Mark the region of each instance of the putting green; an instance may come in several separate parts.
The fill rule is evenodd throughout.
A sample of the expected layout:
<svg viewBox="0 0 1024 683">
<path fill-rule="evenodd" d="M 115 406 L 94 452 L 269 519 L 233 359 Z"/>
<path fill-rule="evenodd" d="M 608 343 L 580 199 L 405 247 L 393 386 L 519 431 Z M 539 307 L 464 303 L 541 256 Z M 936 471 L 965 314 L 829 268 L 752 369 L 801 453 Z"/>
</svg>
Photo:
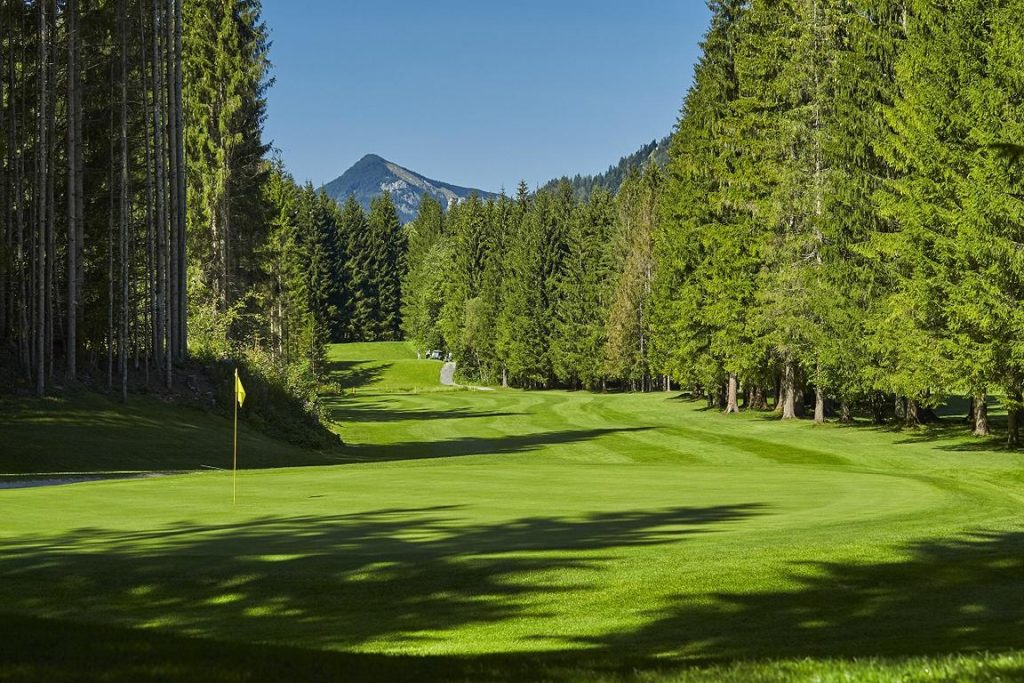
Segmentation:
<svg viewBox="0 0 1024 683">
<path fill-rule="evenodd" d="M 96 623 L 199 639 L 339 652 L 484 662 L 490 677 L 589 677 L 596 670 L 658 672 L 661 668 L 742 660 L 820 660 L 805 675 L 841 671 L 853 658 L 886 657 L 880 680 L 896 674 L 903 657 L 924 656 L 936 672 L 952 675 L 934 656 L 983 650 L 1013 653 L 994 665 L 978 654 L 966 664 L 983 672 L 1016 670 L 1024 637 L 1024 537 L 1021 528 L 1023 459 L 962 436 L 954 424 L 928 432 L 894 433 L 871 428 L 785 424 L 757 415 L 723 416 L 669 394 L 604 395 L 558 392 L 396 391 L 399 386 L 434 388 L 426 378 L 440 364 L 396 356 L 402 349 L 356 345 L 332 350 L 340 374 L 360 391 L 327 401 L 347 444 L 348 465 L 241 472 L 239 503 L 231 506 L 231 475 L 217 472 L 0 492 L 0 603 L 10 619 L 44 619 L 49 624 Z M 544 663 L 543 676 L 488 659 L 505 654 Z M 758 672 L 783 678 L 795 672 L 778 663 Z"/>
</svg>

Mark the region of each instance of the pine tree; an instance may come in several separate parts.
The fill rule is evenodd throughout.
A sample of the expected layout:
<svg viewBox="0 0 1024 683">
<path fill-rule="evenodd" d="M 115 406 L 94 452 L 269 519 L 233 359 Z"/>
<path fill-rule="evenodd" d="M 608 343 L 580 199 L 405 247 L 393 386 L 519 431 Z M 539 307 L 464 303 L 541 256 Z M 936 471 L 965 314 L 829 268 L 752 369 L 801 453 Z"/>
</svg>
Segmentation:
<svg viewBox="0 0 1024 683">
<path fill-rule="evenodd" d="M 611 291 L 609 284 L 610 273 L 609 248 L 616 221 L 615 203 L 611 194 L 602 188 L 595 188 L 586 204 L 579 205 L 573 213 L 568 238 L 568 249 L 564 271 L 559 282 L 559 297 L 556 309 L 555 337 L 552 343 L 555 375 L 565 385 L 592 390 L 599 388 L 604 377 L 603 356 L 606 340 L 606 320 Z"/>
<path fill-rule="evenodd" d="M 488 222 L 487 249 L 484 255 L 484 262 L 477 302 L 470 318 L 474 324 L 474 331 L 471 335 L 479 364 L 481 382 L 496 383 L 502 379 L 502 365 L 498 345 L 498 334 L 496 322 L 499 318 L 506 274 L 506 269 L 504 256 L 508 247 L 508 240 L 516 214 L 514 203 L 504 193 L 496 200 L 488 200 Z"/>
<path fill-rule="evenodd" d="M 190 259 L 193 269 L 190 297 L 194 306 L 208 306 L 221 316 L 245 297 L 261 273 L 258 261 L 259 246 L 265 242 L 270 210 L 264 201 L 268 170 L 263 160 L 269 148 L 262 140 L 261 132 L 266 110 L 265 93 L 269 83 L 268 39 L 258 0 L 198 0 L 187 5 L 184 20 L 184 99 L 188 125 L 186 157 L 189 197 L 188 220 Z"/>
<path fill-rule="evenodd" d="M 481 371 L 481 344 L 485 341 L 481 337 L 487 325 L 479 299 L 487 256 L 492 251 L 489 208 L 475 193 L 467 201 L 453 207 L 449 212 L 448 221 L 453 247 L 454 259 L 448 271 L 449 284 L 441 316 L 440 323 L 447 347 L 453 354 L 465 375 L 479 379 Z"/>
<path fill-rule="evenodd" d="M 743 144 L 750 132 L 741 128 L 744 111 L 739 107 L 740 85 L 736 62 L 747 1 L 711 2 L 712 23 L 703 43 L 703 51 L 671 145 L 659 227 L 654 236 L 658 265 L 654 287 L 654 352 L 658 365 L 678 379 L 716 392 L 728 380 L 727 412 L 736 411 L 736 390 L 740 376 L 750 384 L 760 382 L 764 351 L 748 320 L 756 289 L 759 265 L 751 207 L 753 194 L 746 165 L 751 163 Z"/>
<path fill-rule="evenodd" d="M 650 364 L 651 314 L 654 271 L 653 240 L 657 227 L 659 198 L 662 176 L 657 165 L 649 164 L 643 173 L 633 172 L 624 182 L 618 198 L 618 222 L 612 244 L 613 290 L 609 304 L 606 345 L 604 350 L 606 375 L 625 381 L 633 388 L 645 391 L 649 389 L 652 375 Z"/>
<path fill-rule="evenodd" d="M 402 284 L 402 316 L 404 337 L 411 341 L 419 352 L 442 349 L 443 341 L 438 323 L 445 300 L 446 276 L 450 257 L 445 240 L 445 214 L 440 204 L 428 194 L 423 196 L 416 220 L 407 226 L 408 258 L 408 268 Z"/>
<path fill-rule="evenodd" d="M 380 333 L 380 321 L 376 273 L 375 243 L 368 226 L 367 217 L 359 203 L 353 197 L 349 197 L 342 208 L 340 231 L 348 245 L 347 260 L 348 275 L 351 283 L 352 313 L 350 328 L 350 339 L 357 341 L 377 340 Z"/>
<path fill-rule="evenodd" d="M 551 210 L 551 197 L 549 193 L 541 193 L 535 197 L 530 196 L 525 184 L 521 184 L 517 195 L 513 228 L 505 255 L 506 275 L 498 326 L 498 349 L 507 383 L 524 387 L 541 387 L 550 379 L 545 364 L 548 341 L 545 317 L 546 311 L 542 294 L 546 281 L 541 249 L 544 242 L 544 225 Z"/>
<path fill-rule="evenodd" d="M 961 387 L 968 388 L 974 404 L 973 425 L 977 436 L 990 433 L 985 402 L 990 386 L 1005 387 L 1011 397 L 1019 394 L 1021 367 L 1014 355 L 1016 307 L 1011 303 L 1021 295 L 1021 272 L 1014 266 L 1021 212 L 1014 195 L 1021 176 L 995 149 L 1009 130 L 1021 127 L 1021 109 L 1010 104 L 1021 95 L 1020 79 L 1008 78 L 1016 65 L 1010 47 L 1016 39 L 1010 9 L 983 2 L 911 4 L 907 19 L 907 40 L 895 71 L 900 93 L 888 117 L 893 131 L 883 151 L 899 173 L 883 197 L 883 206 L 900 228 L 880 241 L 886 253 L 894 255 L 897 286 L 887 300 L 890 319 L 901 318 L 897 329 L 877 327 L 885 348 L 890 350 L 892 387 L 915 403 L 939 399 L 942 393 Z"/>
<path fill-rule="evenodd" d="M 405 272 L 405 255 L 406 251 L 405 236 L 393 202 L 387 193 L 373 200 L 367 222 L 368 243 L 363 243 L 370 253 L 366 261 L 370 268 L 369 274 L 374 283 L 374 290 L 376 294 L 377 327 L 374 338 L 378 340 L 393 341 L 402 339 L 402 308 L 401 285 Z"/>
</svg>

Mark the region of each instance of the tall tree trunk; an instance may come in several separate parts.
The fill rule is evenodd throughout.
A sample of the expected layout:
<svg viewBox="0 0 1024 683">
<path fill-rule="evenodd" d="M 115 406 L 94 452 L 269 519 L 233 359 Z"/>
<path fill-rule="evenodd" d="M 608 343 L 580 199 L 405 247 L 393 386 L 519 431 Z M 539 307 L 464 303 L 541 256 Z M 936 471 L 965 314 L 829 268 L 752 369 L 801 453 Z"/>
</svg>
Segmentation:
<svg viewBox="0 0 1024 683">
<path fill-rule="evenodd" d="M 11 254 L 11 246 L 10 203 L 8 197 L 9 172 L 12 167 L 11 160 L 11 150 L 7 145 L 7 129 L 8 89 L 6 85 L 6 75 L 3 70 L 6 66 L 6 58 L 13 45 L 11 34 L 13 30 L 6 12 L 8 4 L 0 4 L 0 22 L 0 60 L 0 140 L 4 145 L 4 154 L 0 159 L 0 249 L 7 256 L 0 259 L 0 345 L 8 341 L 8 309 L 9 301 L 7 288 L 9 275 L 8 260 Z"/>
<path fill-rule="evenodd" d="M 35 312 L 33 321 L 35 381 L 37 395 L 43 395 L 46 386 L 45 363 L 45 314 L 46 308 L 47 214 L 45 207 L 47 180 L 48 142 L 47 138 L 49 129 L 47 105 L 48 97 L 48 39 L 47 0 L 40 0 L 37 4 L 39 37 L 38 56 L 39 79 L 38 88 L 38 111 L 37 166 L 36 170 L 37 182 L 33 203 L 36 216 L 36 251 L 35 272 L 36 294 Z"/>
<path fill-rule="evenodd" d="M 21 88 L 19 96 L 12 99 L 11 146 L 15 152 L 16 162 L 14 187 L 15 207 L 15 218 L 17 231 L 16 246 L 16 280 L 18 284 L 17 299 L 18 331 L 18 350 L 19 364 L 28 370 L 30 361 L 29 307 L 30 281 L 27 260 L 30 247 L 29 239 L 26 233 L 26 222 L 24 197 L 25 187 L 25 155 L 18 132 L 19 115 L 24 116 L 27 110 L 25 88 Z M 10 83 L 16 82 L 15 60 L 12 53 L 10 64 Z M 22 63 L 26 62 L 22 54 Z"/>
<path fill-rule="evenodd" d="M 1008 426 L 1007 447 L 1011 449 L 1017 449 L 1020 444 L 1020 420 L 1022 412 L 1021 407 L 1023 398 L 1020 390 L 1011 392 L 1011 400 L 1008 407 Z"/>
<path fill-rule="evenodd" d="M 725 414 L 739 413 L 738 398 L 738 379 L 736 375 L 731 372 L 728 377 L 727 388 L 727 404 L 725 410 Z"/>
<path fill-rule="evenodd" d="M 56 262 L 57 258 L 56 235 L 56 176 L 57 142 L 56 119 L 57 80 L 56 69 L 58 47 L 57 16 L 57 0 L 50 0 L 48 33 L 50 44 L 48 48 L 47 70 L 49 83 L 47 89 L 47 109 L 51 114 L 47 119 L 47 144 L 46 152 L 48 159 L 46 171 L 46 233 L 45 338 L 47 378 L 51 383 L 54 379 L 55 373 L 54 353 L 56 332 L 55 327 L 55 320 L 59 312 L 58 307 L 59 303 L 56 294 Z"/>
<path fill-rule="evenodd" d="M 77 276 L 78 268 L 78 178 L 78 128 L 75 120 L 80 116 L 78 96 L 78 0 L 67 0 L 66 16 L 68 52 L 67 65 L 67 146 L 68 164 L 67 187 L 67 286 L 66 359 L 66 379 L 73 382 L 77 376 L 77 324 L 79 293 Z"/>
<path fill-rule="evenodd" d="M 156 277 L 156 236 L 154 146 L 157 137 L 153 120 L 155 104 L 150 102 L 153 96 L 149 54 L 149 35 L 146 30 L 147 26 L 145 4 L 139 3 L 139 35 L 141 46 L 140 90 L 142 94 L 143 110 L 143 124 L 145 136 L 145 168 L 146 258 L 145 302 L 143 315 L 145 320 L 146 337 L 144 373 L 144 381 L 148 387 L 150 380 L 150 370 L 154 361 L 159 359 L 158 351 L 159 341 L 158 308 Z"/>
<path fill-rule="evenodd" d="M 128 362 L 129 352 L 128 329 L 128 316 L 130 270 L 128 256 L 128 239 L 130 206 L 129 195 L 128 101 L 128 64 L 127 9 L 125 0 L 119 1 L 120 56 L 121 77 L 120 90 L 120 211 L 119 240 L 121 269 L 120 273 L 121 285 L 121 320 L 118 350 L 122 400 L 128 402 Z"/>
<path fill-rule="evenodd" d="M 166 133 L 163 115 L 164 109 L 164 65 L 160 0 L 153 0 L 153 64 L 154 141 L 156 180 L 156 259 L 159 342 L 156 354 L 162 365 L 166 389 L 172 388 L 173 352 L 171 340 L 168 281 L 169 257 L 169 247 L 167 231 L 165 192 L 165 160 L 164 156 Z"/>
<path fill-rule="evenodd" d="M 75 204 L 74 211 L 75 237 L 73 245 L 69 245 L 69 249 L 73 248 L 76 253 L 75 260 L 76 266 L 74 272 L 67 275 L 75 279 L 77 296 L 74 308 L 76 330 L 81 327 L 83 309 L 81 303 L 85 280 L 84 238 L 85 232 L 85 195 L 84 186 L 85 170 L 83 150 L 84 143 L 83 130 L 83 104 L 84 100 L 82 76 L 88 66 L 81 48 L 81 39 L 80 18 L 76 16 L 75 60 L 77 69 L 73 75 L 74 80 L 75 100 L 74 136 L 76 140 L 75 155 Z M 76 14 L 80 14 L 79 0 L 75 0 Z"/>
<path fill-rule="evenodd" d="M 787 356 L 784 362 L 783 366 L 781 386 L 782 398 L 782 420 L 788 420 L 797 419 L 796 397 L 797 393 L 795 364 L 793 360 Z"/>
<path fill-rule="evenodd" d="M 987 392 L 981 391 L 974 396 L 974 407 L 973 411 L 974 417 L 974 427 L 973 432 L 974 436 L 983 437 L 991 436 L 991 431 L 988 418 L 987 397 Z"/>
<path fill-rule="evenodd" d="M 114 234 L 115 214 L 116 153 L 115 142 L 117 135 L 115 129 L 114 108 L 112 105 L 110 110 L 109 133 L 108 205 L 107 240 L 107 364 L 107 390 L 113 392 L 115 335 L 114 306 L 115 292 L 114 277 Z M 113 60 L 110 67 L 110 103 L 116 102 L 115 91 L 115 72 Z"/>
<path fill-rule="evenodd" d="M 180 293 L 178 335 L 179 360 L 184 361 L 188 351 L 188 335 L 187 320 L 188 316 L 187 247 L 187 190 L 185 170 L 183 100 L 183 52 L 182 45 L 183 23 L 183 0 L 174 0 L 174 102 L 173 107 L 177 132 L 174 143 L 176 157 L 178 214 L 179 266 L 178 276 Z"/>
<path fill-rule="evenodd" d="M 825 400 L 825 396 L 824 392 L 820 386 L 815 386 L 815 407 L 814 420 L 815 424 L 824 424 L 826 420 Z"/>
<path fill-rule="evenodd" d="M 172 359 L 177 360 L 180 356 L 178 345 L 181 317 L 180 304 L 181 298 L 179 274 L 180 244 L 178 237 L 179 225 L 178 179 L 177 130 L 178 120 L 176 110 L 176 85 L 174 45 L 175 24 L 172 9 L 168 7 L 165 0 L 164 33 L 164 72 L 167 76 L 164 83 L 165 91 L 162 95 L 166 97 L 168 105 L 166 119 L 168 148 L 167 152 L 168 170 L 168 242 L 169 352 Z"/>
</svg>

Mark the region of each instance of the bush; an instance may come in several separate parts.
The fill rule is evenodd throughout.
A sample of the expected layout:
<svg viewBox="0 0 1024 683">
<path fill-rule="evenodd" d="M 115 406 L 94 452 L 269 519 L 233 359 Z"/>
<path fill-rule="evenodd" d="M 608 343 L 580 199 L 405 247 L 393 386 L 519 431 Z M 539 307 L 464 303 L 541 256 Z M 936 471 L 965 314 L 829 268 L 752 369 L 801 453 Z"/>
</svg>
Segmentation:
<svg viewBox="0 0 1024 683">
<path fill-rule="evenodd" d="M 322 449 L 336 447 L 341 444 L 340 437 L 328 428 L 324 411 L 318 397 L 318 386 L 309 368 L 299 364 L 286 365 L 274 359 L 270 353 L 258 348 L 250 348 L 221 358 L 207 359 L 204 364 L 217 393 L 217 406 L 231 406 L 234 390 L 234 372 L 236 367 L 246 392 L 245 404 L 239 410 L 239 417 L 263 433 L 300 446 Z"/>
</svg>

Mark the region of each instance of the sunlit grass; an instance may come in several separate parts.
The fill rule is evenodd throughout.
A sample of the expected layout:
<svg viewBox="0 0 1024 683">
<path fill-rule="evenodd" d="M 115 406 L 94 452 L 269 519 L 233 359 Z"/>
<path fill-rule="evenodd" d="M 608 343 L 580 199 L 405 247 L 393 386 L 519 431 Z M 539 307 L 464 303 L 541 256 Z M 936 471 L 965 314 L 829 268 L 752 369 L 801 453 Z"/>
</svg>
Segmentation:
<svg viewBox="0 0 1024 683">
<path fill-rule="evenodd" d="M 433 388 L 428 374 L 387 379 L 401 361 L 435 369 L 391 344 L 365 365 L 386 369 L 365 374 L 329 406 L 347 445 L 343 456 L 355 465 L 242 472 L 237 506 L 231 503 L 231 475 L 212 473 L 0 493 L 0 642 L 17 644 L 0 658 L 0 677 L 19 667 L 36 677 L 73 679 L 86 658 L 123 681 L 143 672 L 201 679 L 347 677 L 409 679 L 771 681 L 1010 680 L 1024 676 L 1024 546 L 1022 456 L 995 450 L 956 429 L 906 432 L 778 422 L 754 414 L 726 417 L 671 394 L 605 395 L 578 393 L 392 391 L 400 379 Z M 331 351 L 336 363 L 350 363 L 377 347 L 342 347 Z M 117 647 L 91 647 L 98 629 Z"/>
</svg>

